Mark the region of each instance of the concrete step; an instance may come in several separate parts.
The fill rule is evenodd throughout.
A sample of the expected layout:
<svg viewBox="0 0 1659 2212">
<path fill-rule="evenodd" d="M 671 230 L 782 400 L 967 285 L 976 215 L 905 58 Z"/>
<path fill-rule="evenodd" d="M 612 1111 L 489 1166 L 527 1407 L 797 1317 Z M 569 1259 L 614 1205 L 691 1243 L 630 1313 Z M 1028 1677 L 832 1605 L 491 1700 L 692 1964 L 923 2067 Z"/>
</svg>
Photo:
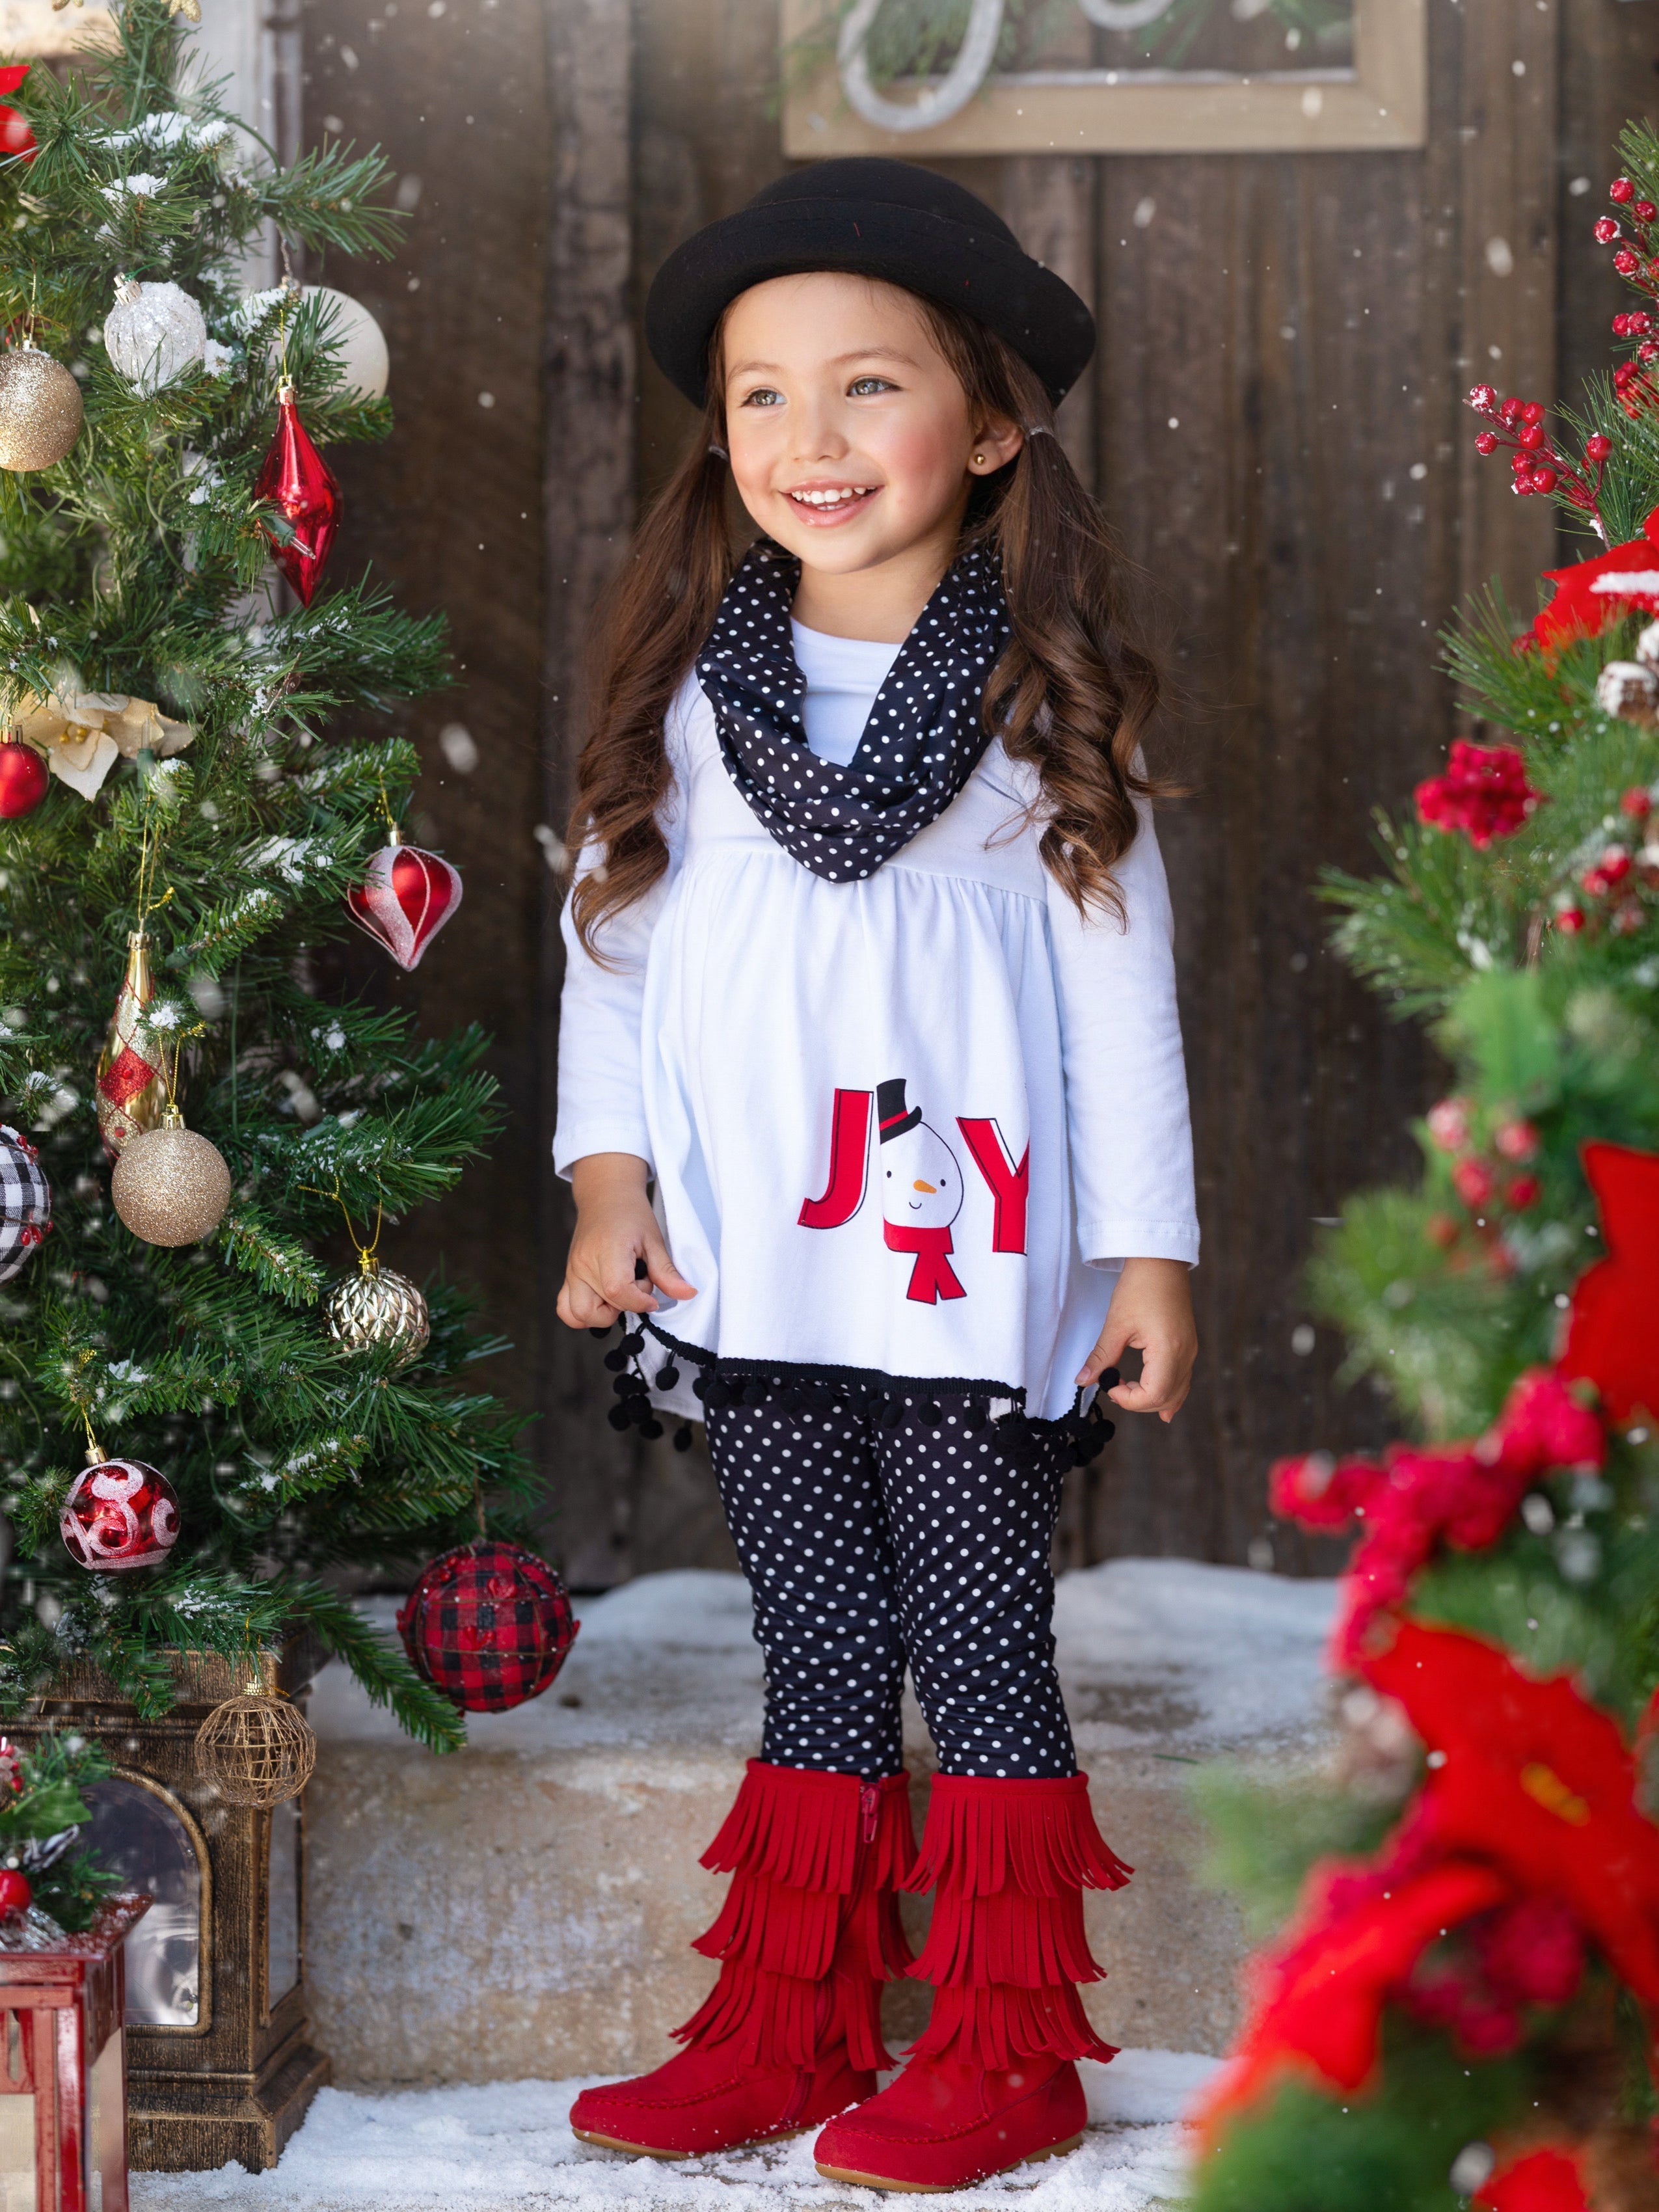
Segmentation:
<svg viewBox="0 0 1659 2212">
<path fill-rule="evenodd" d="M 668 2031 L 697 2008 L 716 1971 L 687 1947 L 715 1913 L 724 1885 L 697 1865 L 759 1743 L 763 1675 L 740 1577 L 688 1571 L 644 1577 L 584 1606 L 579 1642 L 550 1692 L 508 1715 L 474 1717 L 466 1750 L 440 1759 L 409 1743 L 336 1664 L 325 1669 L 311 1698 L 320 1756 L 307 1798 L 307 1959 L 314 2039 L 348 2084 L 416 2086 L 635 2072 L 669 2056 Z M 1194 1765 L 1220 1755 L 1280 1776 L 1321 1757 L 1327 1744 L 1319 1657 L 1334 1587 L 1181 1561 L 1119 1560 L 1061 1577 L 1054 1623 L 1061 1676 L 1102 1832 L 1137 1871 L 1127 1890 L 1088 1899 L 1090 1940 L 1109 1975 L 1085 1997 L 1097 2029 L 1114 2043 L 1197 2053 L 1224 2050 L 1237 2021 L 1236 1975 L 1245 1947 L 1236 1910 L 1198 1880 L 1202 1840 L 1189 1792 Z M 919 1984 L 890 1989 L 885 2024 L 896 2048 L 921 2027 L 929 1997 Z M 925 1814 L 933 1753 L 918 1711 L 908 1703 L 906 1739 L 917 1824 Z M 926 1900 L 916 1899 L 913 1937 L 925 1926 Z"/>
</svg>

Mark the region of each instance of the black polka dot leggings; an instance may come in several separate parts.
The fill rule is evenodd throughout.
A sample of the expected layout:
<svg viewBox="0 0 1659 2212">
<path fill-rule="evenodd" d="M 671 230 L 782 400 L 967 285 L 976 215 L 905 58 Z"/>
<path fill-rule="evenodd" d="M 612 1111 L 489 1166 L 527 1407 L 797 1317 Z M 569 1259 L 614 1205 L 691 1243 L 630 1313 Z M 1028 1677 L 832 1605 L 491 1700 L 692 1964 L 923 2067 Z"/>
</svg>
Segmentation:
<svg viewBox="0 0 1659 2212">
<path fill-rule="evenodd" d="M 763 1757 L 769 1763 L 881 1778 L 902 1766 L 900 1698 L 907 1662 L 945 1774 L 959 1777 L 1054 1778 L 1076 1772 L 1073 1747 L 1053 1659 L 1051 1549 L 1066 1449 L 1058 1436 L 1012 1464 L 993 1425 L 970 1433 L 963 1401 L 940 1401 L 944 1420 L 934 1428 L 918 1419 L 919 1397 L 890 1428 L 848 1405 L 786 1412 L 775 1403 L 708 1410 L 707 1430 L 727 1519 L 752 1591 L 768 1683 Z"/>
</svg>

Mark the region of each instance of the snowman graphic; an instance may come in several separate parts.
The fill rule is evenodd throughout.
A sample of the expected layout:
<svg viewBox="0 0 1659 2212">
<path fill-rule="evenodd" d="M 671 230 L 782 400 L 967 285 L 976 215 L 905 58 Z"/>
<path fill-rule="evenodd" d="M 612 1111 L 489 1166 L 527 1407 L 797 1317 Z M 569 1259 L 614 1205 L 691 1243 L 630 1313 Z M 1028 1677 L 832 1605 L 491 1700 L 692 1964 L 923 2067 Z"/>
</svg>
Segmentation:
<svg viewBox="0 0 1659 2212">
<path fill-rule="evenodd" d="M 931 1304 L 967 1295 L 950 1264 L 951 1229 L 962 1206 L 963 1188 L 962 1170 L 956 1154 L 939 1133 L 923 1121 L 920 1108 L 908 1107 L 905 1079 L 880 1082 L 876 1097 L 885 1245 L 890 1250 L 914 1256 L 907 1297 Z"/>
</svg>

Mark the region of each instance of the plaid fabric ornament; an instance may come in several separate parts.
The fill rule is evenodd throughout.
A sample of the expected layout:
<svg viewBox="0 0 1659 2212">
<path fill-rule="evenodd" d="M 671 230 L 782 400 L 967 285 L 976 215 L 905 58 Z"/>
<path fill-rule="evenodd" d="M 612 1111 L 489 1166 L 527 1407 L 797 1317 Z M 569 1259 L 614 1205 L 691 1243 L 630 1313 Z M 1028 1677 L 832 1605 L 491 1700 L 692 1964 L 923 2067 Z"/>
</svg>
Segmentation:
<svg viewBox="0 0 1659 2212">
<path fill-rule="evenodd" d="M 51 1190 L 34 1146 L 10 1126 L 0 1124 L 0 1283 L 9 1279 L 21 1271 L 49 1229 L 52 1217 Z"/>
<path fill-rule="evenodd" d="M 579 1629 L 562 1580 L 547 1563 L 522 1547 L 506 1542 L 482 1540 L 440 1557 L 424 1569 L 398 1615 L 398 1630 L 410 1663 L 425 1679 L 468 1711 L 504 1711 L 544 1692 L 556 1677 Z"/>
</svg>

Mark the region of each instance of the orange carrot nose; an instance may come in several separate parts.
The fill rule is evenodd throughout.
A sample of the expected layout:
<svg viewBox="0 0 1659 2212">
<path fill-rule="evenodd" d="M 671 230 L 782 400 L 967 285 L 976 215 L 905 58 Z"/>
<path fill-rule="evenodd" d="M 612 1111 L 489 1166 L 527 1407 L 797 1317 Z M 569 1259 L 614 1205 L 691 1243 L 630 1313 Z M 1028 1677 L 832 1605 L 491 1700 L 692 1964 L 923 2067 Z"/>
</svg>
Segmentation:
<svg viewBox="0 0 1659 2212">
<path fill-rule="evenodd" d="M 918 1179 L 913 1182 L 913 1188 L 919 1192 L 929 1194 L 936 1194 L 937 1187 L 923 1180 Z"/>
</svg>

